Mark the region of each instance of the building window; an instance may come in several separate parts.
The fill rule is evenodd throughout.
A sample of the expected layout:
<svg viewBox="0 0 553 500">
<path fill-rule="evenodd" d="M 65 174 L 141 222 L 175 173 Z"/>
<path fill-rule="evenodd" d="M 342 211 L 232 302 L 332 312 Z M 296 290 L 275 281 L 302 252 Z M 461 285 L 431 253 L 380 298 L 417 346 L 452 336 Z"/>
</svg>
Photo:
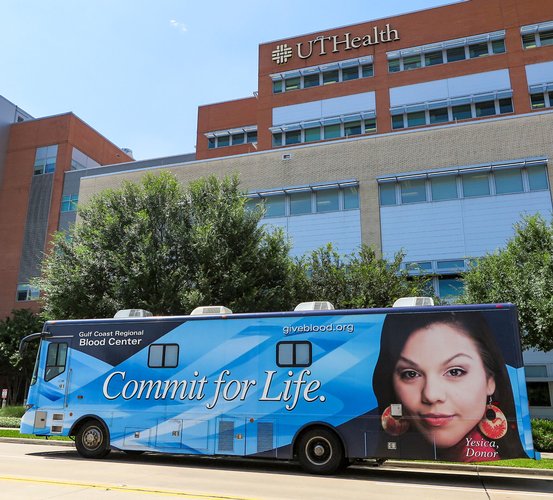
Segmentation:
<svg viewBox="0 0 553 500">
<path fill-rule="evenodd" d="M 531 105 L 532 109 L 541 109 L 553 107 L 553 90 L 549 91 L 546 90 L 538 92 L 534 92 L 530 94 L 531 101 Z M 545 86 L 553 88 L 553 82 Z"/>
<path fill-rule="evenodd" d="M 529 183 L 529 187 L 530 191 L 547 190 L 548 188 L 548 182 L 547 173 L 545 165 L 539 165 L 531 168 L 527 170 L 527 174 Z"/>
<path fill-rule="evenodd" d="M 28 284 L 18 284 L 17 289 L 16 295 L 16 299 L 18 302 L 23 301 L 31 301 L 38 300 L 40 295 L 40 291 L 39 289 Z"/>
<path fill-rule="evenodd" d="M 62 213 L 67 212 L 72 212 L 77 210 L 78 198 L 78 194 L 73 194 L 75 195 L 65 195 L 62 197 L 61 210 Z"/>
<path fill-rule="evenodd" d="M 384 183 L 379 185 L 380 195 L 380 206 L 397 205 L 396 190 L 396 183 Z"/>
<path fill-rule="evenodd" d="M 337 212 L 341 211 L 359 209 L 359 197 L 357 181 L 344 181 L 342 186 L 340 182 L 327 185 L 303 186 L 293 187 L 282 190 L 275 190 L 274 194 L 270 192 L 260 192 L 250 196 L 247 206 L 249 210 L 253 210 L 260 205 L 264 206 L 264 218 L 298 216 L 319 213 Z"/>
<path fill-rule="evenodd" d="M 457 171 L 431 172 L 427 174 L 415 174 L 409 179 L 409 174 L 405 174 L 403 178 L 382 178 L 379 182 L 380 206 L 389 206 L 429 201 L 434 202 L 439 202 L 463 198 L 469 198 L 494 195 L 505 195 L 545 190 L 549 190 L 548 176 L 546 166 L 542 160 L 522 160 L 514 163 L 523 163 L 525 166 L 515 167 L 497 165 L 475 169 L 470 167 L 466 167 Z M 395 192 L 399 189 L 399 199 Z"/>
<path fill-rule="evenodd" d="M 51 145 L 49 146 L 41 147 L 36 149 L 34 168 L 34 175 L 38 175 L 52 173 L 55 171 L 58 145 Z"/>
<path fill-rule="evenodd" d="M 458 197 L 457 188 L 457 181 L 455 176 L 437 176 L 430 178 L 431 192 L 433 201 L 439 201 L 455 199 Z"/>
<path fill-rule="evenodd" d="M 339 210 L 339 190 L 335 189 L 327 189 L 329 190 L 316 191 L 316 209 L 317 213 L 330 212 L 335 212 Z"/>
<path fill-rule="evenodd" d="M 72 151 L 71 170 L 79 170 L 98 167 L 100 164 L 73 146 Z"/>
<path fill-rule="evenodd" d="M 358 186 L 348 187 L 343 190 L 344 204 L 344 210 L 359 209 L 359 201 Z"/>
<path fill-rule="evenodd" d="M 311 192 L 301 192 L 297 193 L 293 193 L 289 195 L 290 205 L 290 215 L 299 215 L 308 214 L 312 213 L 312 196 Z"/>
<path fill-rule="evenodd" d="M 531 378 L 547 378 L 548 374 L 547 373 L 547 366 L 545 365 L 525 365 L 525 371 L 526 377 Z"/>
<path fill-rule="evenodd" d="M 498 170 L 494 172 L 495 190 L 497 194 L 519 193 L 524 191 L 523 187 L 522 172 L 520 169 L 512 169 Z"/>
<path fill-rule="evenodd" d="M 492 55 L 505 53 L 505 30 L 466 38 L 446 41 L 417 47 L 413 47 L 387 53 L 389 73 L 393 73 L 459 61 Z"/>
<path fill-rule="evenodd" d="M 286 203 L 285 195 L 277 195 L 264 198 L 265 206 L 265 217 L 280 217 L 285 216 L 285 201 Z"/>
<path fill-rule="evenodd" d="M 326 140 L 372 134 L 376 133 L 376 118 L 372 117 L 374 113 L 370 112 L 366 112 L 348 116 L 324 118 L 319 121 L 295 124 L 288 124 L 271 128 L 273 138 L 272 143 L 273 147 Z M 368 115 L 364 120 L 363 118 Z"/>
<path fill-rule="evenodd" d="M 276 358 L 277 366 L 282 367 L 306 367 L 312 365 L 312 346 L 310 342 L 305 341 L 287 342 L 285 341 L 277 343 L 277 354 Z"/>
<path fill-rule="evenodd" d="M 551 397 L 548 382 L 527 382 L 527 388 L 529 404 L 531 406 L 547 407 L 551 406 Z"/>
<path fill-rule="evenodd" d="M 276 94 L 314 87 L 364 78 L 373 77 L 374 72 L 372 56 L 343 61 L 335 64 L 323 66 L 315 66 L 302 69 L 298 75 L 298 70 L 271 75 L 273 93 Z"/>
<path fill-rule="evenodd" d="M 155 368 L 173 368 L 178 365 L 179 347 L 177 344 L 154 344 L 149 346 L 148 363 L 148 367 Z"/>
<path fill-rule="evenodd" d="M 257 131 L 256 127 L 246 127 L 242 129 L 235 129 L 224 131 L 209 132 L 206 135 L 208 143 L 208 149 L 212 149 L 230 146 L 242 145 L 246 143 L 257 143 Z"/>
<path fill-rule="evenodd" d="M 461 296 L 463 292 L 464 288 L 462 281 L 456 278 L 449 278 L 438 277 L 438 296 L 442 299 L 448 302 L 453 302 Z"/>
<path fill-rule="evenodd" d="M 393 130 L 429 125 L 476 118 L 481 118 L 511 113 L 513 112 L 511 90 L 497 92 L 493 94 L 476 95 L 463 98 L 448 99 L 447 101 L 437 101 L 399 107 L 390 109 Z M 455 104 L 460 101 L 470 101 L 465 104 Z"/>
<path fill-rule="evenodd" d="M 489 176 L 487 172 L 477 172 L 463 175 L 462 177 L 463 195 L 465 198 L 469 197 L 473 197 L 486 196 L 490 195 Z"/>
<path fill-rule="evenodd" d="M 540 24 L 524 26 L 521 29 L 522 46 L 526 49 L 531 49 L 553 45 L 553 21 L 549 21 Z"/>
<path fill-rule="evenodd" d="M 414 180 L 407 180 L 400 182 L 401 195 L 401 199 L 403 204 L 422 202 L 426 201 L 426 184 L 425 179 L 418 179 Z"/>
</svg>

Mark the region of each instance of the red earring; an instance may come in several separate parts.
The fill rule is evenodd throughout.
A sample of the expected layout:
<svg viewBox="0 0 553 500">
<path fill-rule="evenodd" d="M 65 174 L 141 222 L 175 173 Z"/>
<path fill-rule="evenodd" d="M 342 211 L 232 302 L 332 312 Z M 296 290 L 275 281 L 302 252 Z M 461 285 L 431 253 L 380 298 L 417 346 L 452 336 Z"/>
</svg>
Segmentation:
<svg viewBox="0 0 553 500">
<path fill-rule="evenodd" d="M 491 395 L 489 398 L 488 403 L 486 406 L 486 410 L 482 419 L 478 425 L 480 432 L 486 437 L 490 439 L 495 440 L 502 438 L 507 433 L 508 425 L 505 415 L 496 404 L 493 404 Z"/>
<path fill-rule="evenodd" d="M 381 424 L 384 431 L 393 436 L 399 436 L 403 434 L 408 430 L 410 425 L 408 421 L 401 417 L 396 417 L 392 415 L 391 406 L 388 406 L 384 411 L 381 417 Z"/>
</svg>

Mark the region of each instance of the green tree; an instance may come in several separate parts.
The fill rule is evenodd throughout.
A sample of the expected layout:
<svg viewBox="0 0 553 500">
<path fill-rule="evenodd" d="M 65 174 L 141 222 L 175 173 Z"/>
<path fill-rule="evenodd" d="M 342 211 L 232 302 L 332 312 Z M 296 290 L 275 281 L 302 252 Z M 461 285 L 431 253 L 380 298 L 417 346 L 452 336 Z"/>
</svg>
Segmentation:
<svg viewBox="0 0 553 500">
<path fill-rule="evenodd" d="M 108 317 L 119 309 L 142 308 L 157 314 L 187 314 L 198 305 L 223 304 L 236 312 L 289 309 L 291 297 L 289 248 L 281 232 L 267 233 L 259 224 L 263 210 L 248 210 L 236 176 L 219 180 L 213 176 L 195 181 L 185 188 L 168 172 L 157 175 L 146 175 L 140 184 L 126 182 L 121 189 L 104 191 L 79 210 L 80 220 L 67 235 L 60 233 L 55 236 L 53 249 L 44 261 L 42 277 L 36 281 L 43 293 L 44 313 L 49 318 Z"/>
<path fill-rule="evenodd" d="M 548 223 L 539 215 L 525 218 L 514 226 L 515 233 L 504 249 L 488 254 L 477 262 L 464 276 L 465 289 L 462 301 L 466 303 L 496 303 L 509 302 L 517 304 L 522 336 L 523 347 L 547 351 L 553 349 L 553 222 Z"/>
<path fill-rule="evenodd" d="M 22 401 L 26 394 L 36 355 L 36 347 L 39 343 L 31 344 L 22 357 L 18 351 L 20 339 L 29 334 L 40 331 L 42 327 L 42 320 L 28 309 L 13 310 L 12 316 L 0 322 L 0 380 L 4 380 L 1 388 L 8 388 L 8 404 L 15 404 Z"/>
<path fill-rule="evenodd" d="M 359 251 L 343 257 L 329 244 L 313 252 L 297 264 L 303 272 L 295 279 L 298 301 L 315 300 L 328 300 L 337 308 L 357 308 L 390 307 L 397 298 L 408 296 L 428 295 L 429 278 L 418 276 L 410 276 L 407 271 L 400 269 L 404 256 L 401 252 L 396 254 L 391 262 L 378 257 L 374 249 L 366 245 L 362 245 Z"/>
</svg>

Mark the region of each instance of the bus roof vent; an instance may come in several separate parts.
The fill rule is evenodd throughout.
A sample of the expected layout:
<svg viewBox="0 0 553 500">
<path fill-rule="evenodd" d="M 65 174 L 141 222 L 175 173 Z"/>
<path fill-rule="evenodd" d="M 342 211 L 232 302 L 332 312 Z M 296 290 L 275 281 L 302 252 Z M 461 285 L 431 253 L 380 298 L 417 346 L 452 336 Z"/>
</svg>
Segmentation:
<svg viewBox="0 0 553 500">
<path fill-rule="evenodd" d="M 190 316 L 203 315 L 217 315 L 232 314 L 232 310 L 224 306 L 203 306 L 195 308 L 191 313 Z"/>
<path fill-rule="evenodd" d="M 394 302 L 393 307 L 407 307 L 428 306 L 433 306 L 435 301 L 430 297 L 404 297 L 399 299 Z"/>
<path fill-rule="evenodd" d="M 314 301 L 312 302 L 303 302 L 299 304 L 295 307 L 294 311 L 309 311 L 330 310 L 334 310 L 334 306 L 330 302 L 326 301 Z"/>
<path fill-rule="evenodd" d="M 127 309 L 123 310 L 120 310 L 115 313 L 114 318 L 137 317 L 149 317 L 154 315 L 149 311 L 141 309 Z"/>
</svg>

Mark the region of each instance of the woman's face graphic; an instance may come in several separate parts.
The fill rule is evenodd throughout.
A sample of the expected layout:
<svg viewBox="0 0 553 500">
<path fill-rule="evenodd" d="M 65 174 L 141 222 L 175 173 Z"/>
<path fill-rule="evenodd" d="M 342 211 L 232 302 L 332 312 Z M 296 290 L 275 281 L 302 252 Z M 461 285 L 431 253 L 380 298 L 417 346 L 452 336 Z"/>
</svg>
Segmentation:
<svg viewBox="0 0 553 500">
<path fill-rule="evenodd" d="M 415 331 L 409 338 L 405 345 L 394 370 L 393 381 L 396 394 L 404 409 L 404 414 L 413 417 L 412 423 L 429 442 L 435 442 L 437 447 L 446 448 L 455 445 L 475 427 L 484 415 L 487 397 L 495 392 L 495 380 L 487 374 L 477 347 L 471 338 L 461 330 L 446 324 L 435 323 L 426 328 Z"/>
</svg>

